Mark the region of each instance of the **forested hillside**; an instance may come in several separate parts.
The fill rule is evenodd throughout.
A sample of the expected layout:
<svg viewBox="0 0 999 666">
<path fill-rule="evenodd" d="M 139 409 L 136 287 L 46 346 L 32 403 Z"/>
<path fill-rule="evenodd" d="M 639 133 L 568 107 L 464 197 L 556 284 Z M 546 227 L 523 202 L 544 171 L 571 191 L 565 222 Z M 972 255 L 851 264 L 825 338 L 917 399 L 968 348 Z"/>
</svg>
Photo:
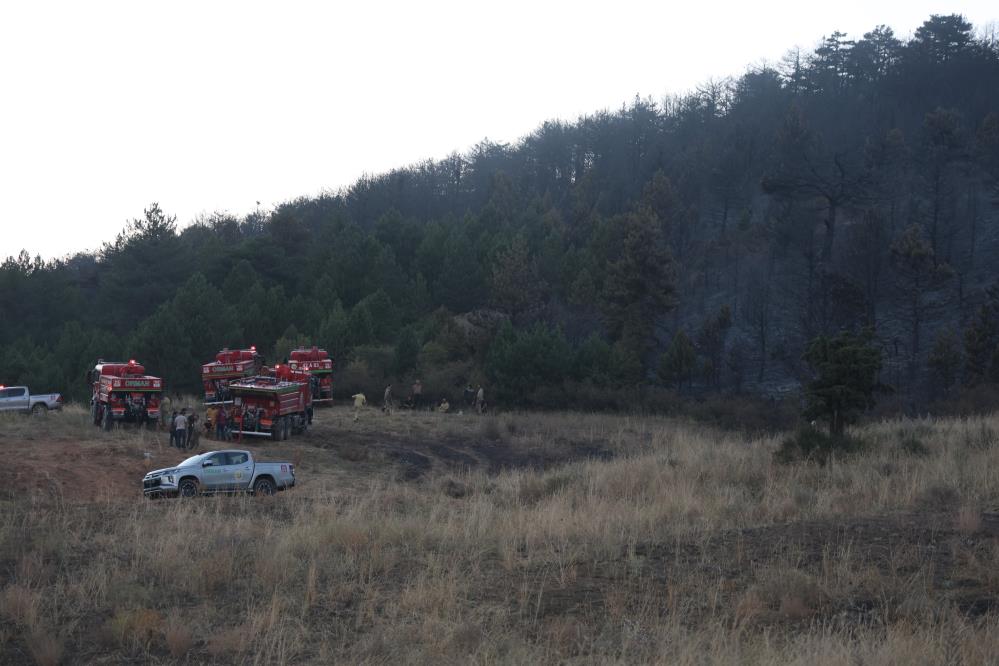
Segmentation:
<svg viewBox="0 0 999 666">
<path fill-rule="evenodd" d="M 176 390 L 197 390 L 200 364 L 222 347 L 256 345 L 278 360 L 295 344 L 321 344 L 334 354 L 339 392 L 421 377 L 433 395 L 460 392 L 467 382 L 484 382 L 494 399 L 507 404 L 614 406 L 616 394 L 664 387 L 689 395 L 732 392 L 790 394 L 808 375 L 801 356 L 808 341 L 823 333 L 872 327 L 883 349 L 884 382 L 893 385 L 898 406 L 910 408 L 999 380 L 999 154 L 999 41 L 956 16 L 933 16 L 906 42 L 881 25 L 854 41 L 835 31 L 811 53 L 791 52 L 779 65 L 750 68 L 741 78 L 707 81 L 693 93 L 657 102 L 645 99 L 569 122 L 549 121 L 513 146 L 484 141 L 471 150 L 363 179 L 344 191 L 287 202 L 271 212 L 239 218 L 219 213 L 183 228 L 155 203 L 98 252 L 46 262 L 21 254 L 0 266 L 0 381 L 84 396 L 84 373 L 97 357 L 138 358 Z"/>
</svg>

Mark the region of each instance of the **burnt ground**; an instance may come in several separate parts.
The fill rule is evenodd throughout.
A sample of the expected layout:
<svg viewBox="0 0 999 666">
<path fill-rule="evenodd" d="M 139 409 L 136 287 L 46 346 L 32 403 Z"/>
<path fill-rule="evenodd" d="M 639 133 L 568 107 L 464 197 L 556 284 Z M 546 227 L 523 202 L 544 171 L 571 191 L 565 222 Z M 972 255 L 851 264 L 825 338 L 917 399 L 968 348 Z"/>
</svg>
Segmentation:
<svg viewBox="0 0 999 666">
<path fill-rule="evenodd" d="M 999 577 L 993 569 L 998 535 L 988 529 L 956 530 L 954 513 L 916 512 L 866 518 L 834 519 L 678 536 L 669 543 L 636 543 L 617 556 L 598 561 L 574 561 L 569 553 L 564 564 L 552 562 L 528 569 L 512 585 L 510 573 L 496 563 L 492 599 L 502 593 L 519 611 L 550 622 L 564 622 L 567 618 L 586 624 L 598 625 L 615 616 L 672 617 L 683 626 L 695 627 L 715 618 L 730 626 L 791 626 L 819 621 L 841 626 L 880 627 L 907 617 L 923 619 L 953 609 L 972 619 L 999 610 Z M 539 592 L 528 598 L 517 591 L 526 587 Z"/>
</svg>

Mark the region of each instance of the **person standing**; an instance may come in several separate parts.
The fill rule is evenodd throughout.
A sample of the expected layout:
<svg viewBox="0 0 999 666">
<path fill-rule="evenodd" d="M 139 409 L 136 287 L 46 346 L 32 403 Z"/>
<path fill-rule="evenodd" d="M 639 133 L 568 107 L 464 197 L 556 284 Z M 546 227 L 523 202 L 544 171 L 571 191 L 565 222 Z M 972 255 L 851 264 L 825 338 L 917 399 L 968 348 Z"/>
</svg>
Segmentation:
<svg viewBox="0 0 999 666">
<path fill-rule="evenodd" d="M 422 401 L 422 384 L 420 379 L 416 379 L 412 386 L 411 390 L 412 408 L 418 411 L 421 407 Z"/>
<path fill-rule="evenodd" d="M 383 404 L 382 411 L 385 413 L 391 413 L 392 403 L 392 386 L 388 385 L 385 389 L 383 397 Z"/>
<path fill-rule="evenodd" d="M 484 391 L 483 386 L 479 385 L 475 398 L 475 407 L 476 411 L 480 414 L 484 411 Z"/>
<path fill-rule="evenodd" d="M 221 411 L 219 407 L 212 405 L 207 408 L 206 413 L 205 427 L 206 429 L 206 436 L 210 438 L 212 437 L 213 432 L 217 430 L 218 413 Z"/>
<path fill-rule="evenodd" d="M 160 429 L 172 430 L 172 420 L 174 418 L 170 414 L 172 402 L 168 396 L 164 394 L 161 396 L 159 404 L 161 421 L 160 425 Z"/>
<path fill-rule="evenodd" d="M 191 449 L 196 447 L 198 443 L 198 437 L 199 435 L 197 426 L 198 416 L 196 412 L 192 410 L 192 412 L 188 420 L 188 424 L 186 440 L 184 444 L 186 449 Z"/>
<path fill-rule="evenodd" d="M 354 414 L 353 419 L 355 422 L 359 419 L 360 409 L 366 405 L 366 398 L 363 393 L 360 392 L 351 396 L 354 401 Z"/>
<path fill-rule="evenodd" d="M 216 416 L 215 428 L 216 432 L 216 438 L 219 442 L 227 438 L 227 417 L 225 408 L 224 406 L 218 409 Z"/>
<path fill-rule="evenodd" d="M 174 410 L 170 419 L 169 425 L 170 441 L 170 446 L 173 447 L 176 445 L 176 422 L 178 415 L 178 411 Z"/>
<path fill-rule="evenodd" d="M 187 425 L 186 408 L 183 408 L 175 419 L 175 438 L 177 447 L 182 449 L 186 446 L 187 430 Z"/>
</svg>

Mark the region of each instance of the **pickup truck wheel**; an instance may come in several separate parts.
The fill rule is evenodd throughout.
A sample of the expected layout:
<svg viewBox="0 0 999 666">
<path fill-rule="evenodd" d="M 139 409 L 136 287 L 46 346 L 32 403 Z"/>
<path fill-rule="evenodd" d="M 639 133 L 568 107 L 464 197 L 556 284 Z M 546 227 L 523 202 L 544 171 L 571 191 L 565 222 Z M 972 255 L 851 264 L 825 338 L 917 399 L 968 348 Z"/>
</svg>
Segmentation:
<svg viewBox="0 0 999 666">
<path fill-rule="evenodd" d="M 44 416 L 49 411 L 46 405 L 42 403 L 36 403 L 31 410 L 32 415 L 37 416 Z"/>
<path fill-rule="evenodd" d="M 192 498 L 197 496 L 199 492 L 198 482 L 196 480 L 189 478 L 185 478 L 180 483 L 178 487 L 178 496 L 182 498 Z"/>
<path fill-rule="evenodd" d="M 269 478 L 258 478 L 253 485 L 254 496 L 270 496 L 277 492 L 274 484 Z"/>
</svg>

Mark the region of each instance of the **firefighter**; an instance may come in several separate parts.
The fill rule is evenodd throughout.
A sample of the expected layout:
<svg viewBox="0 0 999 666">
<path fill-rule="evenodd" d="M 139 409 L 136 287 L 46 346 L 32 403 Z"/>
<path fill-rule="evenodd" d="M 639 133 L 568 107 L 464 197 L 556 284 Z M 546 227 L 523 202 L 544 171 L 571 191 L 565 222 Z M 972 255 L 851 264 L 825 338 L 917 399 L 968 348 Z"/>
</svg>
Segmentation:
<svg viewBox="0 0 999 666">
<path fill-rule="evenodd" d="M 473 406 L 475 397 L 475 392 L 471 385 L 472 384 L 467 384 L 463 392 L 463 400 L 466 407 L 470 408 Z"/>
<path fill-rule="evenodd" d="M 227 432 L 227 414 L 224 406 L 217 410 L 215 425 L 216 439 L 220 441 L 228 439 Z"/>
<path fill-rule="evenodd" d="M 442 398 L 438 407 L 438 412 L 442 413 L 446 413 L 450 410 L 450 405 L 446 397 Z"/>
<path fill-rule="evenodd" d="M 383 402 L 382 411 L 385 413 L 391 413 L 392 403 L 392 386 L 388 385 L 385 389 L 383 397 Z"/>
<path fill-rule="evenodd" d="M 186 446 L 187 428 L 186 408 L 182 408 L 174 420 L 176 436 L 175 437 L 175 444 L 178 448 L 182 449 Z"/>
<path fill-rule="evenodd" d="M 159 405 L 160 409 L 161 429 L 167 429 L 172 431 L 172 417 L 170 414 L 172 403 L 169 397 L 165 394 L 161 396 Z"/>
<path fill-rule="evenodd" d="M 176 427 L 178 412 L 174 410 L 170 419 L 169 429 L 170 437 L 170 446 L 172 447 L 176 445 Z"/>
<path fill-rule="evenodd" d="M 206 411 L 206 418 L 205 422 L 206 436 L 211 437 L 212 432 L 216 429 L 216 425 L 220 408 L 213 405 L 208 407 Z"/>
<path fill-rule="evenodd" d="M 199 435 L 197 426 L 198 416 L 196 412 L 193 409 L 188 419 L 188 425 L 186 437 L 186 441 L 184 442 L 185 448 L 190 449 L 195 448 L 198 443 L 198 437 Z"/>
<path fill-rule="evenodd" d="M 359 419 L 360 409 L 366 405 L 366 398 L 363 393 L 360 392 L 351 396 L 354 401 L 354 414 L 353 419 L 355 422 Z"/>
<path fill-rule="evenodd" d="M 420 379 L 416 379 L 411 388 L 411 398 L 412 408 L 418 410 L 420 409 L 422 401 L 422 384 Z"/>
<path fill-rule="evenodd" d="M 475 407 L 476 411 L 480 414 L 484 412 L 485 406 L 484 395 L 484 391 L 483 386 L 479 385 L 475 398 Z"/>
</svg>

